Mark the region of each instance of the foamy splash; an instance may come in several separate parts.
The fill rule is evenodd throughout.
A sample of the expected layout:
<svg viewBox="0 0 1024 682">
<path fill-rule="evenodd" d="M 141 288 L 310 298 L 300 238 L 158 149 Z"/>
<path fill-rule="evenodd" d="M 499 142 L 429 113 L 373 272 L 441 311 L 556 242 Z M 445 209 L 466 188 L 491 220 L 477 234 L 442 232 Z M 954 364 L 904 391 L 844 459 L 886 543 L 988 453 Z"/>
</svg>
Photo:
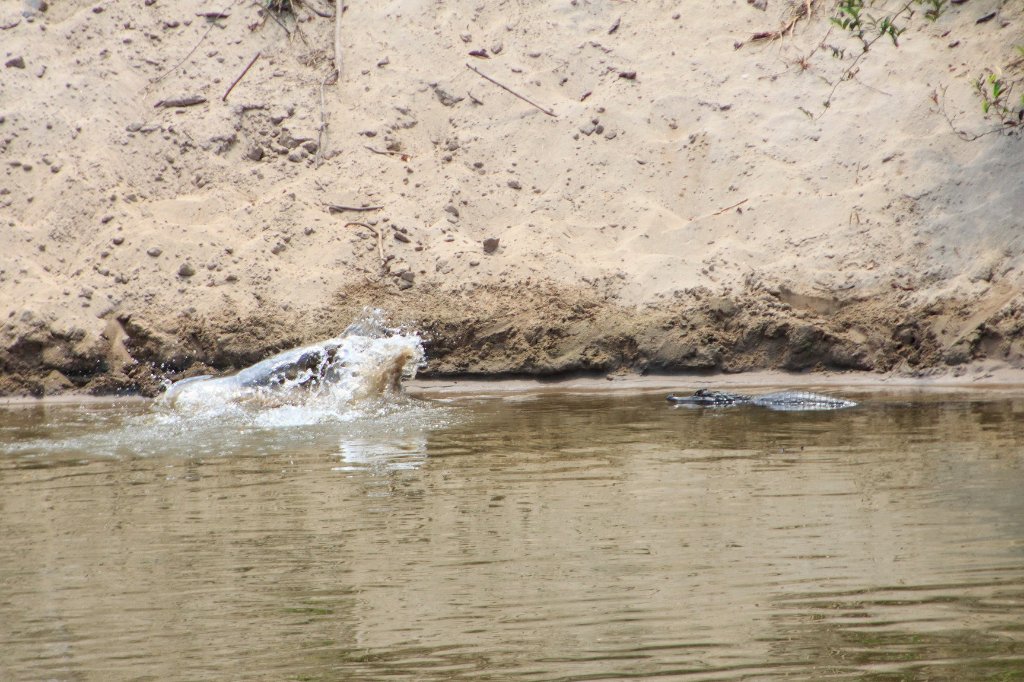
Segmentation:
<svg viewBox="0 0 1024 682">
<path fill-rule="evenodd" d="M 342 416 L 364 404 L 391 400 L 401 394 L 401 381 L 413 377 L 425 361 L 421 338 L 413 333 L 406 333 L 386 327 L 378 310 L 350 326 L 340 336 L 280 353 L 229 376 L 215 378 L 208 376 L 190 378 L 169 385 L 159 402 L 179 413 L 204 414 L 254 409 L 283 422 L 306 421 L 312 416 L 325 413 Z"/>
<path fill-rule="evenodd" d="M 98 457 L 180 457 L 275 456 L 285 452 L 304 457 L 334 456 L 338 472 L 381 472 L 417 467 L 427 460 L 428 433 L 451 425 L 454 413 L 442 405 L 405 396 L 401 381 L 413 377 L 425 361 L 420 336 L 385 326 L 381 312 L 372 311 L 338 337 L 278 354 L 227 377 L 198 377 L 170 384 L 165 394 L 151 405 L 138 402 L 54 408 L 65 423 L 36 438 L 23 438 L 6 444 L 0 437 L 0 454 L 22 457 L 72 457 L 83 462 Z"/>
</svg>

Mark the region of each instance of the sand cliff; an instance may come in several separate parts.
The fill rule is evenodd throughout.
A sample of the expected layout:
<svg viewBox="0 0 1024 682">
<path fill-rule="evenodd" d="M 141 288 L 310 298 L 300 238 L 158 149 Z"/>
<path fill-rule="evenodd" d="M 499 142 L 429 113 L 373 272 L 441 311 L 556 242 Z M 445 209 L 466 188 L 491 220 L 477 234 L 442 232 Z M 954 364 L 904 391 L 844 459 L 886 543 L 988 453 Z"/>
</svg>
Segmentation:
<svg viewBox="0 0 1024 682">
<path fill-rule="evenodd" d="M 972 85 L 984 67 L 1021 71 L 1014 48 L 1024 28 L 1021 4 L 974 0 L 952 7 L 934 24 L 913 16 L 898 48 L 881 42 L 856 63 L 857 42 L 830 24 L 826 3 L 761 4 L 544 0 L 533 2 L 350 2 L 341 21 L 342 74 L 334 83 L 334 6 L 310 0 L 278 14 L 252 3 L 149 0 L 42 4 L 34 0 L 0 5 L 0 270 L 0 394 L 155 392 L 159 379 L 236 368 L 287 347 L 335 335 L 368 305 L 423 333 L 433 375 L 846 369 L 953 374 L 982 359 L 1024 368 L 1024 142 L 1012 129 L 964 140 L 992 129 Z M 756 33 L 786 28 L 772 40 L 750 40 Z"/>
</svg>

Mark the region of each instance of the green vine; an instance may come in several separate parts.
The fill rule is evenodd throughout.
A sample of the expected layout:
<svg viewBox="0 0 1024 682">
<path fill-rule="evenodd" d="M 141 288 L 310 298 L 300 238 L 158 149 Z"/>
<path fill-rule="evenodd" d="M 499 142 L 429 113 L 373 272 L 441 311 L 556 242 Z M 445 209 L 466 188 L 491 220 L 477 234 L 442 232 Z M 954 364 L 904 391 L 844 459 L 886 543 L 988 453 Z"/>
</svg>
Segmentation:
<svg viewBox="0 0 1024 682">
<path fill-rule="evenodd" d="M 948 11 L 949 0 L 907 0 L 898 5 L 895 11 L 885 9 L 888 4 L 882 0 L 839 0 L 830 19 L 832 24 L 860 40 L 862 47 L 834 84 L 823 104 L 826 111 L 830 107 L 835 93 L 840 84 L 855 77 L 860 62 L 879 39 L 889 38 L 894 47 L 899 47 L 899 38 L 907 29 L 916 11 L 921 10 L 924 19 L 934 22 Z M 1004 76 L 1001 70 L 987 69 L 975 81 L 975 90 L 979 98 L 983 115 L 1000 123 L 999 131 L 1014 127 L 1019 131 L 1024 129 L 1024 95 L 1015 98 L 1011 93 L 1021 80 Z M 839 58 L 845 57 L 845 51 L 832 48 L 833 55 Z M 1020 64 L 1024 59 L 1018 59 L 1012 66 Z M 1024 48 L 1018 47 L 1019 52 L 1024 56 Z"/>
</svg>

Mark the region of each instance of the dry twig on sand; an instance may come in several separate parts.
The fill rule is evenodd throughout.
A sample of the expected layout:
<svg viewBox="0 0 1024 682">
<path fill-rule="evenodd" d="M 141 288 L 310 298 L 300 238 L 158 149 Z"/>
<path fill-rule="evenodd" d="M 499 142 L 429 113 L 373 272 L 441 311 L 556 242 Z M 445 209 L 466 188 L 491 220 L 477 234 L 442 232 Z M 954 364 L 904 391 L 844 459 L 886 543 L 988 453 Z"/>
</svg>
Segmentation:
<svg viewBox="0 0 1024 682">
<path fill-rule="evenodd" d="M 371 226 L 365 223 L 359 222 L 348 222 L 344 225 L 347 227 L 352 226 L 358 226 L 366 228 L 376 235 L 378 247 L 379 256 L 383 265 L 387 262 L 384 253 L 382 232 Z"/>
<path fill-rule="evenodd" d="M 356 207 L 332 204 L 328 204 L 327 206 L 330 213 L 351 212 L 369 212 L 383 209 L 383 206 L 376 206 Z"/>
<path fill-rule="evenodd" d="M 791 33 L 795 30 L 795 26 L 802 20 L 811 16 L 816 5 L 820 4 L 821 0 L 804 0 L 804 4 L 798 6 L 794 9 L 791 19 L 777 30 L 756 32 L 746 41 L 738 41 L 733 45 L 737 50 L 747 42 L 772 41 L 784 37 L 787 33 Z"/>
<path fill-rule="evenodd" d="M 323 10 L 319 9 L 311 4 L 305 2 L 304 7 L 312 12 L 318 16 L 322 18 L 334 18 L 333 14 Z"/>
<path fill-rule="evenodd" d="M 235 80 L 231 84 L 222 97 L 222 101 L 225 101 L 234 88 L 244 77 L 262 54 L 258 51 L 256 54 Z"/>
<path fill-rule="evenodd" d="M 334 36 L 335 56 L 334 54 L 335 69 L 337 76 L 337 82 L 341 83 L 342 60 L 341 37 L 341 22 L 343 11 L 343 0 L 335 0 L 335 31 Z"/>
<path fill-rule="evenodd" d="M 194 106 L 201 104 L 206 103 L 207 99 L 201 96 L 187 96 L 187 97 L 168 99 L 169 100 L 161 100 L 154 104 L 154 108 L 182 108 Z"/>
<path fill-rule="evenodd" d="M 366 145 L 365 148 L 373 153 L 380 155 L 400 157 L 402 161 L 406 161 L 413 156 L 407 152 L 397 151 L 391 151 L 389 150 L 385 151 L 379 150 L 373 147 Z"/>
<path fill-rule="evenodd" d="M 736 208 L 749 201 L 749 198 L 743 200 L 731 205 L 721 209 L 711 214 L 711 216 L 715 216 L 720 215 L 732 209 Z"/>
<path fill-rule="evenodd" d="M 321 165 L 324 153 L 325 138 L 328 126 L 326 115 L 325 87 L 330 78 L 337 76 L 330 72 L 321 82 L 319 90 L 320 100 L 320 123 L 318 133 L 317 150 L 315 160 L 315 168 Z"/>
<path fill-rule="evenodd" d="M 487 75 L 483 73 L 476 68 L 466 63 L 466 67 L 473 71 L 485 79 L 508 92 L 514 96 L 531 105 L 546 114 L 553 117 L 557 117 L 557 114 L 552 111 L 541 106 Z"/>
</svg>

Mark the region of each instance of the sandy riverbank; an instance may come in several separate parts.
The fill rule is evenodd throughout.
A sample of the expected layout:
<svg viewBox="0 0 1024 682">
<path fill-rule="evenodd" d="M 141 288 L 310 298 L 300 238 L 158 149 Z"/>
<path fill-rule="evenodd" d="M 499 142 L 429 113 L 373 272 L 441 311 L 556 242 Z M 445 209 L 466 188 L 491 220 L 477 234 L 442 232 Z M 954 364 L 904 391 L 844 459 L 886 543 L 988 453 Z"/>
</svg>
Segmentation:
<svg viewBox="0 0 1024 682">
<path fill-rule="evenodd" d="M 825 2 L 778 40 L 751 42 L 752 34 L 788 25 L 804 3 L 702 5 L 546 0 L 534 3 L 351 3 L 342 21 L 343 74 L 332 84 L 334 25 L 329 5 L 311 1 L 279 16 L 237 1 L 215 8 L 196 1 L 110 2 L 8 3 L 0 16 L 5 61 L 0 86 L 0 394 L 156 392 L 161 379 L 239 368 L 285 348 L 335 335 L 369 305 L 425 336 L 431 377 L 625 373 L 859 370 L 876 377 L 938 375 L 970 380 L 977 362 L 1024 368 L 1024 238 L 1021 139 L 996 133 L 968 142 L 953 133 L 943 110 L 969 133 L 987 130 L 972 84 L 982 68 L 1011 64 L 1024 21 L 1020 5 L 977 0 L 952 8 L 935 24 L 916 18 L 896 49 L 879 45 L 836 90 L 827 112 L 821 106 L 851 61 L 854 44 L 831 28 Z M 480 72 L 530 100 L 517 99 Z"/>
</svg>

